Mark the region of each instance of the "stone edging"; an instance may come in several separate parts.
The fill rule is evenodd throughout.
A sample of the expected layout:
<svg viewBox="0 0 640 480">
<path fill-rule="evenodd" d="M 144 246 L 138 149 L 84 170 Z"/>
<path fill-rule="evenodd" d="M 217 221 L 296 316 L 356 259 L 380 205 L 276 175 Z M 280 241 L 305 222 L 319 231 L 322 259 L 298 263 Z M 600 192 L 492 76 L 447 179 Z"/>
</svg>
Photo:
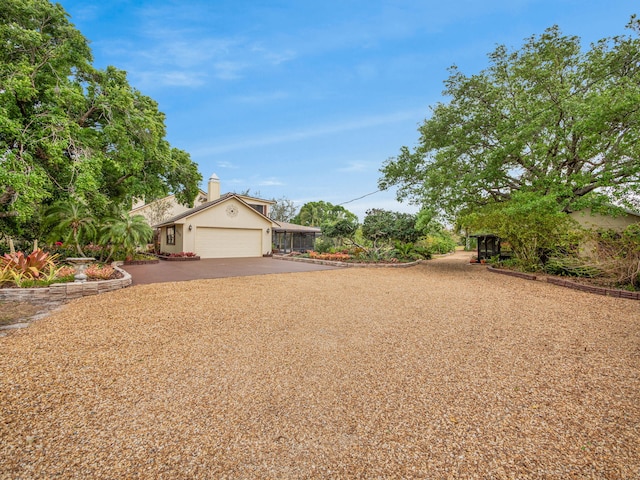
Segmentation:
<svg viewBox="0 0 640 480">
<path fill-rule="evenodd" d="M 307 258 L 294 257 L 290 257 L 274 254 L 273 259 L 279 260 L 300 262 L 331 266 L 344 267 L 375 268 L 404 268 L 414 266 L 423 262 L 420 260 L 408 263 L 386 263 L 382 264 L 370 263 L 358 263 L 323 260 Z"/>
<path fill-rule="evenodd" d="M 132 265 L 138 265 L 155 264 L 159 263 L 159 259 L 157 257 L 156 259 L 150 260 L 135 260 L 125 261 L 124 260 L 123 265 L 127 266 Z"/>
<path fill-rule="evenodd" d="M 635 300 L 640 300 L 640 292 L 634 292 L 617 289 L 595 286 L 578 283 L 558 277 L 546 276 L 546 282 L 556 285 L 580 291 L 608 296 L 618 298 L 623 298 Z M 495 268 L 496 267 L 489 266 L 487 268 L 490 272 L 513 276 L 530 280 L 538 280 L 536 275 Z"/>
<path fill-rule="evenodd" d="M 0 300 L 32 302 L 62 301 L 91 295 L 95 295 L 125 288 L 131 285 L 132 279 L 129 273 L 114 265 L 114 268 L 122 274 L 122 278 L 110 280 L 91 281 L 83 283 L 65 283 L 53 284 L 48 287 L 36 288 L 6 288 L 0 289 Z"/>
</svg>

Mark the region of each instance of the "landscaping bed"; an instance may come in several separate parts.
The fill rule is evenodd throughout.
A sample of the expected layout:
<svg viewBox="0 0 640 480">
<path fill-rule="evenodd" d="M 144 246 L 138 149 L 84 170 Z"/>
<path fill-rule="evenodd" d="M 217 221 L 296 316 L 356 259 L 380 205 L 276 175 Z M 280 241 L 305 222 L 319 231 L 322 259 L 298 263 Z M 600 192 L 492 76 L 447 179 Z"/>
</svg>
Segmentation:
<svg viewBox="0 0 640 480">
<path fill-rule="evenodd" d="M 195 261 L 200 260 L 200 256 L 194 254 L 190 252 L 180 252 L 182 253 L 175 254 L 161 253 L 156 255 L 160 260 L 169 261 Z"/>
</svg>

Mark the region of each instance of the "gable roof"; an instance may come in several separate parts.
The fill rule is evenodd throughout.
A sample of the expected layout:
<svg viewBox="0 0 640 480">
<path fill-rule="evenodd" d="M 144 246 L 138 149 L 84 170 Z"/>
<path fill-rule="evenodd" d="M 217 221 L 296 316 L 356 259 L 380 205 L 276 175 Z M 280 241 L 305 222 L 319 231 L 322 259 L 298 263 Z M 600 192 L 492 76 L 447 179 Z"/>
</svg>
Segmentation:
<svg viewBox="0 0 640 480">
<path fill-rule="evenodd" d="M 254 209 L 244 200 L 237 194 L 233 193 L 226 193 L 217 199 L 209 202 L 207 202 L 188 210 L 161 223 L 153 226 L 155 228 L 171 225 L 182 219 L 222 203 L 233 198 L 235 199 L 268 221 L 277 225 L 277 223 L 273 221 L 268 217 Z"/>
<path fill-rule="evenodd" d="M 147 202 L 133 208 L 129 212 L 130 214 L 134 214 L 138 211 L 143 210 L 153 204 L 160 201 L 171 200 L 175 200 L 175 194 L 172 193 L 164 197 L 157 198 L 147 203 Z M 194 202 L 198 200 L 198 197 L 202 198 L 203 196 L 205 199 L 208 194 L 201 189 L 198 189 L 199 193 L 194 200 Z M 177 200 L 176 203 L 177 205 Z"/>
</svg>

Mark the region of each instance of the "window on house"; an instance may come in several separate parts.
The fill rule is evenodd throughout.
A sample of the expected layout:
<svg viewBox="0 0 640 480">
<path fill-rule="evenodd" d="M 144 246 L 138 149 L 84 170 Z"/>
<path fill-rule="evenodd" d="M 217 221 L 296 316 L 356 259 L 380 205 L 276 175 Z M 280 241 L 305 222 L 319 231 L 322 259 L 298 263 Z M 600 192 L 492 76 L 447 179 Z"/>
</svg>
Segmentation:
<svg viewBox="0 0 640 480">
<path fill-rule="evenodd" d="M 175 226 L 171 226 L 166 228 L 166 244 L 169 245 L 175 245 Z"/>
<path fill-rule="evenodd" d="M 251 204 L 250 206 L 255 210 L 260 213 L 264 215 L 265 215 L 265 207 L 266 206 L 262 205 Z"/>
</svg>

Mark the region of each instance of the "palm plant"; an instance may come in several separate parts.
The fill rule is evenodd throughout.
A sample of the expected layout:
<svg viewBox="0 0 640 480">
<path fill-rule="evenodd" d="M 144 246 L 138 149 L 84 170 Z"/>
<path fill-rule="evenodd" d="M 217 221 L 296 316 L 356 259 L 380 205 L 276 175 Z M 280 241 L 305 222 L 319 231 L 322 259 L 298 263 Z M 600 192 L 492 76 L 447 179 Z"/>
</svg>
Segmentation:
<svg viewBox="0 0 640 480">
<path fill-rule="evenodd" d="M 65 242 L 71 242 L 81 258 L 85 256 L 81 247 L 81 239 L 94 236 L 96 231 L 94 218 L 90 214 L 86 206 L 76 200 L 69 199 L 65 201 L 59 201 L 45 211 L 45 220 L 51 227 L 51 232 L 53 236 L 58 236 L 63 238 Z"/>
<path fill-rule="evenodd" d="M 140 245 L 148 243 L 153 237 L 153 230 L 149 225 L 145 217 L 141 215 L 130 216 L 123 212 L 119 216 L 108 219 L 101 229 L 101 236 L 99 240 L 101 244 L 110 246 L 110 259 L 118 246 L 124 249 L 127 261 L 132 259 L 136 248 Z"/>
</svg>

